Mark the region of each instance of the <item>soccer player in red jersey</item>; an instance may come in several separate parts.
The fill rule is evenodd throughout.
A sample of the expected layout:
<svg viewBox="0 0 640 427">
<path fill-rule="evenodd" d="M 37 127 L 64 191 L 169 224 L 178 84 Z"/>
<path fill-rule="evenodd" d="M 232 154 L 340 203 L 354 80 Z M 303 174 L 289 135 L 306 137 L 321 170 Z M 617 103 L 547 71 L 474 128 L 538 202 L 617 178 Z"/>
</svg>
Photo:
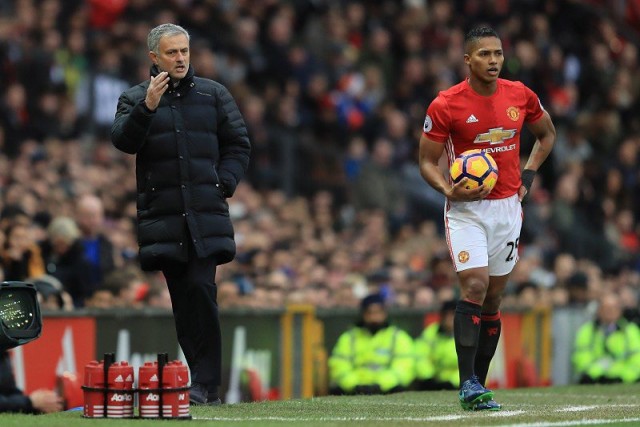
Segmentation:
<svg viewBox="0 0 640 427">
<path fill-rule="evenodd" d="M 428 107 L 420 144 L 419 162 L 422 176 L 434 188 L 446 196 L 445 215 L 446 235 L 451 257 L 455 265 L 461 289 L 454 320 L 454 332 L 461 386 L 459 397 L 462 408 L 470 410 L 498 410 L 502 407 L 493 400 L 493 392 L 484 387 L 490 362 L 496 350 L 501 330 L 500 311 L 501 298 L 510 274 L 518 259 L 518 245 L 522 221 L 521 203 L 528 192 L 538 169 L 550 153 L 555 140 L 555 128 L 549 115 L 542 107 L 537 95 L 522 83 L 500 79 L 499 75 L 504 61 L 502 43 L 497 33 L 489 27 L 478 27 L 466 34 L 464 60 L 469 69 L 469 78 L 439 94 Z M 465 178 L 454 186 L 439 167 L 439 161 L 445 151 L 450 165 L 458 154 L 471 149 L 481 149 L 493 156 L 499 168 L 499 176 L 493 191 L 482 186 L 472 189 L 465 189 Z M 537 139 L 521 174 L 520 169 L 520 134 L 524 123 Z"/>
</svg>

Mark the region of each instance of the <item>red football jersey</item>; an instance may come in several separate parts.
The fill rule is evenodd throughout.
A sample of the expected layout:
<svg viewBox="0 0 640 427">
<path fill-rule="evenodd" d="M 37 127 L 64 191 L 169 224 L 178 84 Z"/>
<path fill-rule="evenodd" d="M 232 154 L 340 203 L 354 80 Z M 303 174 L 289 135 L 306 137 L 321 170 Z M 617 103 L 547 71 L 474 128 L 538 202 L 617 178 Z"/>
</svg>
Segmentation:
<svg viewBox="0 0 640 427">
<path fill-rule="evenodd" d="M 497 199 L 509 197 L 517 193 L 521 185 L 520 172 L 520 136 L 523 123 L 536 121 L 542 117 L 544 111 L 536 94 L 522 83 L 498 79 L 496 92 L 490 96 L 482 96 L 474 91 L 466 80 L 440 93 L 428 107 L 423 130 L 427 138 L 437 142 L 444 143 L 450 165 L 458 154 L 471 149 L 482 149 L 494 158 L 498 166 L 499 175 L 496 185 L 486 199 Z"/>
</svg>

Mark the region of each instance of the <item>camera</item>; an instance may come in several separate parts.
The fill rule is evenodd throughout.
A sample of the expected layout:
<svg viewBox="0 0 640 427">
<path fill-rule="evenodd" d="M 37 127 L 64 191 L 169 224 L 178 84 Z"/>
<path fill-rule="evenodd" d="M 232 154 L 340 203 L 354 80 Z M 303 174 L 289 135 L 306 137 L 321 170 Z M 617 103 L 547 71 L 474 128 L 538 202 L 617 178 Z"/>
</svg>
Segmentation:
<svg viewBox="0 0 640 427">
<path fill-rule="evenodd" d="M 42 327 L 42 318 L 40 308 L 37 297 L 37 291 L 33 284 L 15 281 L 5 281 L 0 284 L 0 351 L 4 351 L 27 343 L 36 339 L 41 335 Z"/>
</svg>

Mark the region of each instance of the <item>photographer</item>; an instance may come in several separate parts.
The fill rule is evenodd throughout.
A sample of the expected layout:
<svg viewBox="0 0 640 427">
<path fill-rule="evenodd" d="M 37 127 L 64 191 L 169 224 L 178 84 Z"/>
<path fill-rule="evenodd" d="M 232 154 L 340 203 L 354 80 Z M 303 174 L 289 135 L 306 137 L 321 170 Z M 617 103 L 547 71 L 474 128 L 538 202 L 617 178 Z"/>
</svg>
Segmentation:
<svg viewBox="0 0 640 427">
<path fill-rule="evenodd" d="M 0 413 L 15 412 L 29 413 L 33 414 L 58 412 L 63 410 L 63 399 L 53 391 L 45 389 L 40 389 L 33 392 L 29 395 L 26 395 L 20 390 L 16 386 L 12 370 L 10 357 L 7 351 L 0 352 Z"/>
</svg>

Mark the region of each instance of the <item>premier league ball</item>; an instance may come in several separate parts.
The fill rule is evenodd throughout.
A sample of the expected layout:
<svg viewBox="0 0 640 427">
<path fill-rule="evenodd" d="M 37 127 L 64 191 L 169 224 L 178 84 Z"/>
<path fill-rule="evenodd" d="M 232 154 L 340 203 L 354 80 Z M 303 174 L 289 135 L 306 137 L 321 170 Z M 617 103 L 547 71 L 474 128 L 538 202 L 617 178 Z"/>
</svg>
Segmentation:
<svg viewBox="0 0 640 427">
<path fill-rule="evenodd" d="M 454 183 L 457 183 L 464 178 L 468 178 L 466 185 L 466 189 L 472 189 L 484 184 L 486 188 L 493 189 L 498 179 L 498 167 L 491 155 L 479 149 L 465 151 L 455 159 L 450 168 L 450 175 Z"/>
</svg>

